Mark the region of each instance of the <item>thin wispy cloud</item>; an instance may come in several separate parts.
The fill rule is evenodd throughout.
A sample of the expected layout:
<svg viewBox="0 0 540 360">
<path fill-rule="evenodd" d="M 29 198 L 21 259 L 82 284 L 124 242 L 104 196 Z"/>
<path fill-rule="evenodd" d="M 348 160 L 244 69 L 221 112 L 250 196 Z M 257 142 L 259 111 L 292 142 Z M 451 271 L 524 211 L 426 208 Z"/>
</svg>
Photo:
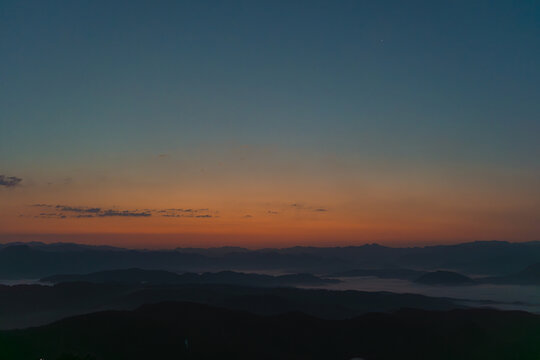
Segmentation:
<svg viewBox="0 0 540 360">
<path fill-rule="evenodd" d="M 119 211 L 113 210 L 106 210 L 98 213 L 97 216 L 102 217 L 149 217 L 153 215 L 149 212 L 142 212 L 126 210 Z"/>
<path fill-rule="evenodd" d="M 37 203 L 30 206 L 49 210 L 46 212 L 41 212 L 33 217 L 50 218 L 93 218 L 116 217 L 138 217 L 142 218 L 156 216 L 175 218 L 210 218 L 215 217 L 216 211 L 212 212 L 207 208 L 196 209 L 190 208 L 147 209 L 124 209 L 80 206 L 44 204 L 45 203 Z"/>
<path fill-rule="evenodd" d="M 215 217 L 209 212 L 211 211 L 207 208 L 196 209 L 190 208 L 168 208 L 170 209 L 155 210 L 159 215 L 165 217 L 188 218 L 192 217 L 199 218 L 206 218 Z"/>
<path fill-rule="evenodd" d="M 311 211 L 316 212 L 327 212 L 328 210 L 327 208 L 321 207 L 316 207 L 300 203 L 294 203 L 289 206 L 297 210 Z"/>
<path fill-rule="evenodd" d="M 320 213 L 328 212 L 329 210 L 327 208 L 319 206 L 315 206 L 302 203 L 291 203 L 287 204 L 280 204 L 274 205 L 272 209 L 265 210 L 268 215 L 288 214 L 292 211 L 300 213 L 304 213 L 306 214 L 311 212 Z"/>
<path fill-rule="evenodd" d="M 56 205 L 55 208 L 59 211 L 73 212 L 88 213 L 99 213 L 103 210 L 100 208 L 93 208 L 79 207 L 75 207 L 60 205 Z"/>
</svg>

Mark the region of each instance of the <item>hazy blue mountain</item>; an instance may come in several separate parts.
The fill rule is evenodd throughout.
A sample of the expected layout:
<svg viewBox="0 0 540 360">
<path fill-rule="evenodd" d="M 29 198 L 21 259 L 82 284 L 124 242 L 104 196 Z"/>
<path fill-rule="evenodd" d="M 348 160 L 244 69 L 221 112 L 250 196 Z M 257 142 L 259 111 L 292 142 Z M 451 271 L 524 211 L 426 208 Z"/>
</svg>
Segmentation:
<svg viewBox="0 0 540 360">
<path fill-rule="evenodd" d="M 540 285 L 540 263 L 536 263 L 531 265 L 520 271 L 516 273 L 504 276 L 494 277 L 487 277 L 480 280 L 485 283 L 505 284 L 526 285 Z"/>
<path fill-rule="evenodd" d="M 477 283 L 474 280 L 464 275 L 455 272 L 447 271 L 442 271 L 438 270 L 440 271 L 429 272 L 419 277 L 415 282 L 428 285 L 446 285 L 450 286 L 454 285 L 473 285 Z"/>
<path fill-rule="evenodd" d="M 193 253 L 207 256 L 211 256 L 218 257 L 233 253 L 243 253 L 251 251 L 246 248 L 241 247 L 229 246 L 224 246 L 222 247 L 199 248 L 187 247 L 188 248 L 179 247 L 174 250 L 181 252 L 186 253 Z"/>
<path fill-rule="evenodd" d="M 339 282 L 339 280 L 322 278 L 309 274 L 292 274 L 275 276 L 269 275 L 228 271 L 224 271 L 213 273 L 187 273 L 179 274 L 162 270 L 152 270 L 133 268 L 97 272 L 86 274 L 65 274 L 49 276 L 41 279 L 42 282 L 56 283 L 67 282 L 106 282 L 163 284 L 224 284 L 254 286 L 282 286 L 305 285 L 319 285 Z"/>
<path fill-rule="evenodd" d="M 483 274 L 504 275 L 521 270 L 525 266 L 533 263 L 540 262 L 540 242 L 513 243 L 502 241 L 480 241 L 453 245 L 444 245 L 420 247 L 399 258 L 396 262 L 395 266 L 399 266 L 407 268 L 417 268 L 430 270 L 443 269 L 450 269 L 468 274 Z"/>
<path fill-rule="evenodd" d="M 439 269 L 446 269 L 466 274 L 476 274 L 492 276 L 501 276 L 516 273 L 528 265 L 540 262 L 540 242 L 514 243 L 495 241 L 485 241 L 452 245 L 394 248 L 373 244 L 360 246 L 340 247 L 296 247 L 281 249 L 248 250 L 241 248 L 229 247 L 208 249 L 148 250 L 138 250 L 70 244 L 48 244 L 38 243 L 16 244 L 6 244 L 0 247 L 0 278 L 39 278 L 55 274 L 68 273 L 85 273 L 123 268 L 140 268 L 162 270 L 177 272 L 202 272 L 226 270 L 249 271 L 277 271 L 295 273 L 314 273 L 318 274 L 343 272 L 358 269 L 380 269 L 399 268 L 420 271 L 431 271 Z M 382 272 L 378 276 L 384 276 Z"/>
<path fill-rule="evenodd" d="M 334 273 L 327 276 L 334 277 L 363 277 L 370 276 L 379 278 L 390 279 L 398 279 L 411 280 L 416 279 L 427 272 L 423 271 L 407 269 L 391 269 L 383 268 L 381 269 L 357 269 Z"/>
<path fill-rule="evenodd" d="M 347 264 L 339 259 L 331 259 L 305 254 L 281 254 L 277 252 L 263 252 L 233 253 L 220 257 L 207 256 L 195 253 L 189 253 L 170 250 L 151 251 L 139 250 L 120 250 L 86 249 L 50 251 L 27 245 L 4 246 L 0 251 L 0 278 L 40 278 L 56 274 L 68 273 L 85 273 L 123 268 L 135 268 L 156 269 L 177 272 L 194 272 L 224 270 L 277 270 L 285 272 L 326 272 L 343 268 Z"/>
</svg>

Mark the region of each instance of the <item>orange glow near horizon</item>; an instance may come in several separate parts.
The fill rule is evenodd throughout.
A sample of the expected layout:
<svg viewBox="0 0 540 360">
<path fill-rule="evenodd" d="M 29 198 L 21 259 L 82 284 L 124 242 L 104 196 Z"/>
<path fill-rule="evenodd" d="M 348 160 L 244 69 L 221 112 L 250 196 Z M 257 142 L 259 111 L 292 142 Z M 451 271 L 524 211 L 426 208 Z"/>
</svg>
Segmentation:
<svg viewBox="0 0 540 360">
<path fill-rule="evenodd" d="M 335 207 L 298 209 L 291 205 L 273 206 L 268 210 L 264 207 L 242 212 L 235 208 L 216 210 L 211 210 L 209 217 L 161 217 L 158 210 L 147 217 L 112 216 L 106 217 L 77 218 L 77 213 L 63 212 L 67 218 L 43 217 L 34 214 L 48 213 L 32 207 L 23 208 L 27 212 L 18 216 L 3 216 L 1 222 L 2 231 L 0 241 L 34 240 L 47 242 L 58 241 L 150 248 L 193 247 L 209 247 L 231 245 L 251 248 L 272 247 L 285 247 L 297 245 L 328 246 L 355 245 L 375 242 L 390 245 L 419 245 L 479 240 L 507 240 L 518 241 L 537 240 L 534 224 L 527 224 L 527 218 L 504 222 L 506 214 L 484 214 L 471 211 L 459 216 L 451 212 L 426 208 L 421 211 L 417 208 L 412 212 L 399 214 L 399 209 L 371 206 L 371 211 L 359 209 L 340 209 Z"/>
<path fill-rule="evenodd" d="M 360 172 L 344 165 L 326 173 L 306 165 L 275 173 L 242 171 L 234 174 L 223 170 L 221 164 L 204 172 L 181 174 L 170 170 L 170 164 L 161 173 L 154 169 L 155 176 L 147 178 L 151 164 L 134 169 L 130 174 L 102 180 L 78 180 L 92 177 L 86 174 L 67 182 L 44 184 L 26 184 L 10 189 L 0 189 L 0 241 L 32 240 L 67 241 L 135 247 L 166 248 L 181 246 L 203 247 L 232 245 L 252 248 L 303 245 L 323 246 L 356 245 L 374 242 L 393 245 L 417 245 L 482 240 L 530 241 L 540 239 L 540 213 L 538 189 L 533 176 L 512 177 L 487 169 L 470 169 L 467 181 L 452 173 L 403 169 L 365 168 Z M 118 174 L 127 172 L 119 167 Z"/>
</svg>

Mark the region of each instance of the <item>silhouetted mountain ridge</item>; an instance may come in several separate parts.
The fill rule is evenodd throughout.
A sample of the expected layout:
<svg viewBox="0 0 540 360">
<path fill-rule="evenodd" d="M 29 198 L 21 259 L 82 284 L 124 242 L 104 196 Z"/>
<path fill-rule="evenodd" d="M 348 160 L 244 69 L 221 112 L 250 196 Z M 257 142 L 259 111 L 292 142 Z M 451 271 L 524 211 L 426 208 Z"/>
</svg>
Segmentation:
<svg viewBox="0 0 540 360">
<path fill-rule="evenodd" d="M 488 277 L 480 279 L 481 282 L 486 283 L 504 284 L 523 285 L 540 285 L 540 263 L 536 263 L 531 265 L 520 271 L 516 273 L 504 276 L 494 277 Z"/>
<path fill-rule="evenodd" d="M 39 278 L 55 274 L 68 273 L 85 273 L 123 268 L 139 268 L 165 270 L 175 272 L 202 272 L 226 270 L 247 271 L 279 271 L 293 273 L 333 273 L 359 269 L 372 269 L 399 268 L 420 271 L 428 271 L 443 269 L 469 274 L 501 276 L 518 272 L 528 265 L 540 262 L 540 242 L 517 243 L 489 241 L 451 245 L 393 248 L 374 244 L 344 247 L 296 247 L 280 249 L 249 250 L 241 248 L 230 247 L 206 249 L 152 250 L 139 250 L 101 247 L 71 244 L 50 244 L 34 243 L 10 245 L 6 244 L 0 247 L 0 278 Z"/>
<path fill-rule="evenodd" d="M 473 285 L 477 283 L 474 280 L 464 275 L 455 272 L 438 270 L 439 271 L 429 272 L 419 277 L 415 282 L 428 285 Z"/>
<path fill-rule="evenodd" d="M 394 311 L 403 307 L 436 310 L 445 310 L 463 307 L 450 299 L 436 298 L 413 294 L 397 294 L 386 292 L 334 291 L 309 289 L 237 286 L 221 284 L 162 284 L 158 285 L 126 283 L 105 283 L 67 282 L 51 286 L 33 285 L 0 286 L 0 328 L 9 328 L 34 326 L 48 323 L 69 316 L 109 309 L 130 310 L 145 304 L 167 301 L 189 301 L 256 313 L 269 315 L 297 311 L 302 311 L 311 315 L 331 319 L 345 319 L 369 312 Z"/>
<path fill-rule="evenodd" d="M 327 276 L 332 277 L 366 277 L 370 276 L 379 278 L 390 279 L 397 279 L 412 280 L 417 278 L 426 273 L 425 271 L 414 270 L 410 269 L 388 269 L 385 268 L 381 269 L 357 269 L 334 273 Z"/>
<path fill-rule="evenodd" d="M 213 273 L 189 273 L 177 274 L 172 272 L 161 270 L 152 270 L 133 268 L 131 269 L 124 269 L 103 271 L 86 274 L 65 274 L 55 275 L 43 278 L 39 281 L 52 283 L 69 282 L 110 282 L 133 283 L 174 284 L 226 284 L 252 286 L 282 286 L 305 285 L 319 285 L 339 282 L 339 280 L 333 279 L 327 279 L 315 276 L 311 274 L 291 274 L 275 276 L 269 275 L 228 271 L 224 271 Z"/>
</svg>

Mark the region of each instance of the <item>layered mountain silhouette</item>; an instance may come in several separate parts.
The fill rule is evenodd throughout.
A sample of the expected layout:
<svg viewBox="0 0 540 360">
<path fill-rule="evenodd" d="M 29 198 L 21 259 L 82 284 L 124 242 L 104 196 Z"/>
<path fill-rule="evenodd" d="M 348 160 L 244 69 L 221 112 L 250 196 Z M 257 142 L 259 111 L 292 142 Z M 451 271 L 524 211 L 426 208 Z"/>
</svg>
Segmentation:
<svg viewBox="0 0 540 360">
<path fill-rule="evenodd" d="M 351 276 L 367 276 L 390 279 L 399 279 L 429 285 L 469 285 L 491 283 L 530 285 L 540 285 L 540 243 L 475 242 L 457 245 L 407 248 L 392 248 L 373 244 L 364 246 L 323 248 L 305 247 L 253 250 L 231 247 L 209 249 L 139 250 L 56 243 L 0 244 L 0 279 L 42 279 L 42 285 L 0 286 L 0 359 L 169 359 L 397 359 L 537 359 L 540 354 L 540 321 L 538 316 L 526 313 L 471 309 L 452 299 L 384 292 L 338 291 L 298 288 L 294 286 L 324 286 Z M 289 275 L 267 275 L 253 272 L 259 270 L 285 273 Z"/>
<path fill-rule="evenodd" d="M 345 319 L 371 312 L 384 312 L 393 311 L 403 308 L 413 308 L 433 310 L 445 310 L 462 307 L 453 301 L 445 298 L 436 298 L 413 294 L 397 294 L 385 292 L 340 291 L 291 288 L 253 287 L 218 284 L 154 284 L 66 282 L 52 286 L 32 285 L 0 286 L 0 328 L 5 329 L 42 325 L 69 316 L 110 309 L 123 310 L 131 310 L 144 304 L 168 301 L 190 301 L 233 309 L 249 311 L 257 314 L 272 315 L 290 312 L 301 311 L 314 316 L 330 319 Z"/>
<path fill-rule="evenodd" d="M 135 250 L 110 247 L 69 244 L 17 243 L 0 245 L 0 278 L 40 278 L 56 274 L 87 273 L 122 268 L 139 268 L 165 270 L 175 272 L 212 272 L 224 270 L 247 271 L 266 271 L 277 270 L 290 273 L 339 273 L 357 269 L 382 269 L 393 268 L 426 271 L 445 269 L 466 274 L 480 274 L 492 276 L 503 276 L 516 273 L 531 264 L 540 263 L 540 242 L 514 243 L 495 241 L 486 241 L 451 245 L 398 248 L 387 247 L 374 244 L 361 246 L 339 247 L 297 247 L 281 249 L 271 249 L 251 250 L 233 247 L 207 249 L 143 250 Z"/>
<path fill-rule="evenodd" d="M 394 279 L 413 280 L 418 278 L 426 273 L 426 271 L 407 269 L 381 268 L 383 269 L 357 269 L 334 273 L 329 275 L 331 277 L 374 277 L 386 279 Z"/>
<path fill-rule="evenodd" d="M 357 269 L 329 274 L 328 277 L 332 278 L 363 277 L 374 277 L 384 279 L 396 279 L 407 280 L 426 285 L 446 285 L 450 286 L 469 285 L 494 284 L 515 285 L 540 285 L 540 263 L 535 263 L 518 272 L 503 276 L 497 276 L 477 277 L 473 278 L 453 271 L 438 270 L 434 271 L 426 271 L 407 269 Z"/>
<path fill-rule="evenodd" d="M 492 277 L 488 277 L 480 280 L 485 283 L 504 284 L 525 285 L 540 285 L 540 263 L 536 263 L 529 266 L 519 272 L 504 276 Z"/>
<path fill-rule="evenodd" d="M 143 306 L 133 311 L 106 311 L 69 318 L 46 326 L 24 330 L 0 332 L 0 358 L 5 359 L 29 360 L 40 359 L 134 360 L 159 359 L 348 359 L 355 358 L 389 360 L 425 359 L 452 360 L 458 359 L 531 360 L 540 358 L 540 317 L 522 312 L 505 312 L 490 310 L 456 310 L 441 312 L 414 310 L 401 310 L 390 314 L 374 313 L 347 320 L 325 320 L 296 312 L 272 316 L 265 316 L 191 303 L 173 303 L 169 302 Z"/>
</svg>

